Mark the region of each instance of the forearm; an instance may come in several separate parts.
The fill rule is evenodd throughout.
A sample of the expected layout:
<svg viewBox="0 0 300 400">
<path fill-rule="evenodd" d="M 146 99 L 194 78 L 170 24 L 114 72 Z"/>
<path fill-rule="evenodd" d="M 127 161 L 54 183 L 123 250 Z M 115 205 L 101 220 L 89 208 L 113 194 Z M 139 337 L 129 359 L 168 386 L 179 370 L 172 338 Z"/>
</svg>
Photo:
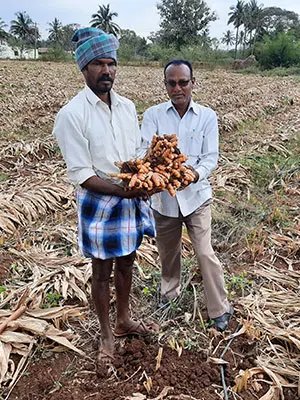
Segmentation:
<svg viewBox="0 0 300 400">
<path fill-rule="evenodd" d="M 121 187 L 108 181 L 101 178 L 95 175 L 89 178 L 81 184 L 82 187 L 90 191 L 102 194 L 111 195 L 113 195 L 123 197 L 124 193 L 124 189 Z"/>
<path fill-rule="evenodd" d="M 116 185 L 95 175 L 89 178 L 81 184 L 82 187 L 90 191 L 95 192 L 100 194 L 117 196 L 123 198 L 140 198 L 145 200 L 149 197 L 145 190 L 142 189 L 128 190 L 127 191 L 120 186 Z"/>
<path fill-rule="evenodd" d="M 216 168 L 218 159 L 218 153 L 216 152 L 217 153 L 206 154 L 202 157 L 201 161 L 195 166 L 194 167 L 196 171 L 197 171 L 199 175 L 199 179 L 206 179 L 211 175 L 212 171 Z"/>
</svg>

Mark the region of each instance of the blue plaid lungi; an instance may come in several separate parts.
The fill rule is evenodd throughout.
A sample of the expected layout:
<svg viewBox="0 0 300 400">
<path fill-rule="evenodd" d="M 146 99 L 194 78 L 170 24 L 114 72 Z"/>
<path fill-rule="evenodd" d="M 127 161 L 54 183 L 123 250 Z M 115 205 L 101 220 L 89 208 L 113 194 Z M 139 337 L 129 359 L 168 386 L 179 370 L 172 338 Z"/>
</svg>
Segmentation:
<svg viewBox="0 0 300 400">
<path fill-rule="evenodd" d="M 85 257 L 94 258 L 106 259 L 128 255 L 137 249 L 140 245 L 144 235 L 155 237 L 155 229 L 154 220 L 151 209 L 148 202 L 136 198 L 132 199 L 126 199 L 110 195 L 105 195 L 91 192 L 83 188 L 78 188 L 77 193 L 78 229 L 78 244 L 81 251 Z"/>
</svg>

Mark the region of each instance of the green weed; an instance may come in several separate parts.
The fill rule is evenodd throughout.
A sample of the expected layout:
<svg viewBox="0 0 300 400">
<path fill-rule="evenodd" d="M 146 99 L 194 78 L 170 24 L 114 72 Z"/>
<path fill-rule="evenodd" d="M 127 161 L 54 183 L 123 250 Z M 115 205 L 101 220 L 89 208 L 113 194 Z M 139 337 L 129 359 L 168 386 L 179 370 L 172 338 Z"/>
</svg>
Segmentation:
<svg viewBox="0 0 300 400">
<path fill-rule="evenodd" d="M 17 272 L 18 272 L 19 268 L 18 264 L 16 263 L 12 263 L 10 266 L 11 270 Z"/>
<path fill-rule="evenodd" d="M 240 295 L 244 296 L 246 292 L 248 292 L 252 286 L 253 285 L 253 281 L 247 277 L 247 272 L 244 271 L 239 274 L 236 275 L 226 276 L 226 283 L 227 287 L 230 297 L 238 296 Z"/>
<path fill-rule="evenodd" d="M 268 232 L 264 229 L 264 227 L 262 223 L 256 226 L 255 226 L 248 230 L 248 232 L 245 237 L 246 247 L 249 252 L 251 256 L 251 259 L 254 260 L 258 257 L 262 255 L 264 252 L 268 236 Z"/>
<path fill-rule="evenodd" d="M 155 295 L 156 295 L 157 291 L 156 287 L 152 286 L 145 286 L 142 290 L 143 295 L 147 297 L 151 297 Z"/>
<path fill-rule="evenodd" d="M 241 164 L 249 168 L 251 174 L 252 182 L 257 190 L 261 192 L 268 192 L 269 188 L 269 185 L 273 180 L 280 179 L 281 176 L 284 175 L 284 171 L 287 171 L 297 163 L 298 156 L 295 154 L 288 157 L 282 154 L 275 152 L 270 152 L 263 155 L 253 155 L 241 160 Z"/>
<path fill-rule="evenodd" d="M 7 289 L 5 286 L 1 285 L 0 286 L 0 295 L 3 293 L 5 293 Z"/>
<path fill-rule="evenodd" d="M 9 179 L 9 175 L 4 173 L 0 173 L 0 182 L 3 182 Z"/>
<path fill-rule="evenodd" d="M 48 308 L 55 307 L 59 306 L 59 304 L 63 297 L 58 292 L 54 291 L 52 292 L 48 292 L 45 297 L 42 308 Z"/>
<path fill-rule="evenodd" d="M 197 337 L 187 337 L 189 338 L 185 338 L 182 342 L 183 346 L 181 346 L 185 349 L 189 350 L 193 350 L 198 349 L 199 345 L 199 341 Z"/>
<path fill-rule="evenodd" d="M 293 220 L 292 222 L 291 217 L 285 205 L 280 204 L 279 200 L 277 201 L 275 200 L 274 204 L 273 204 L 267 217 L 267 221 L 270 226 L 275 226 L 279 228 L 285 228 L 293 225 Z"/>
</svg>

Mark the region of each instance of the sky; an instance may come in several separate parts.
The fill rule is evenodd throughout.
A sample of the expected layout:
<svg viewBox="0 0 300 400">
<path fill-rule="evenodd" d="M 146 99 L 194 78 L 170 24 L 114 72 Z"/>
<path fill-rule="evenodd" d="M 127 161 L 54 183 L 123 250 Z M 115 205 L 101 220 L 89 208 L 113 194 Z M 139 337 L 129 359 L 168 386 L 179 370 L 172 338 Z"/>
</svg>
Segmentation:
<svg viewBox="0 0 300 400">
<path fill-rule="evenodd" d="M 133 30 L 140 36 L 147 38 L 151 32 L 156 32 L 159 28 L 159 24 L 160 18 L 156 6 L 159 0 L 62 0 L 0 0 L 0 16 L 9 27 L 11 20 L 15 19 L 15 13 L 21 11 L 26 11 L 34 22 L 36 22 L 43 39 L 47 39 L 49 26 L 48 23 L 53 21 L 56 16 L 64 25 L 71 23 L 77 23 L 83 26 L 88 26 L 91 19 L 91 15 L 98 10 L 99 4 L 104 5 L 110 4 L 111 11 L 117 12 L 118 16 L 113 20 L 123 29 L 129 29 Z M 227 25 L 229 11 L 231 6 L 236 5 L 237 0 L 205 0 L 211 10 L 217 12 L 218 20 L 210 24 L 210 36 L 220 39 L 228 29 L 234 30 L 233 25 Z M 257 3 L 265 7 L 273 6 L 295 12 L 300 15 L 300 2 L 295 0 L 263 0 Z"/>
</svg>

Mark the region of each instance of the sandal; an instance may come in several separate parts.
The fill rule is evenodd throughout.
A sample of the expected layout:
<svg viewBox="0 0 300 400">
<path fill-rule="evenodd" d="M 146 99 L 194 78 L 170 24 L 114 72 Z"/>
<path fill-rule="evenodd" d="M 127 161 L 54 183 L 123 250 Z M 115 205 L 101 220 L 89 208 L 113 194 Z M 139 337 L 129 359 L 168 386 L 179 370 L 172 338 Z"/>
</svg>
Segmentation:
<svg viewBox="0 0 300 400">
<path fill-rule="evenodd" d="M 151 334 L 157 333 L 159 330 L 159 326 L 156 324 L 152 322 L 147 324 L 143 321 L 130 321 L 132 322 L 130 326 L 125 330 L 115 329 L 113 334 L 117 337 L 122 337 L 130 335 L 138 335 L 145 336 Z"/>
</svg>

